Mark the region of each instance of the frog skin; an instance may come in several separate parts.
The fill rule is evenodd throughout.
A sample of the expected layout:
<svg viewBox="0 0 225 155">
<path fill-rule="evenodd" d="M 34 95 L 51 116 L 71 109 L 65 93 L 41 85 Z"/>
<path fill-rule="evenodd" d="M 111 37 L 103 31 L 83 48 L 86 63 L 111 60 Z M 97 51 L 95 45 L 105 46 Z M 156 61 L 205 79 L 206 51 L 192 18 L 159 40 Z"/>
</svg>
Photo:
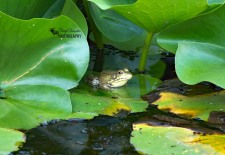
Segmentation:
<svg viewBox="0 0 225 155">
<path fill-rule="evenodd" d="M 132 78 L 132 75 L 126 67 L 125 69 L 116 71 L 108 70 L 101 72 L 99 76 L 90 75 L 88 78 L 88 83 L 94 87 L 98 86 L 99 87 L 103 89 L 109 89 L 124 86 L 127 82 L 129 80 Z"/>
</svg>

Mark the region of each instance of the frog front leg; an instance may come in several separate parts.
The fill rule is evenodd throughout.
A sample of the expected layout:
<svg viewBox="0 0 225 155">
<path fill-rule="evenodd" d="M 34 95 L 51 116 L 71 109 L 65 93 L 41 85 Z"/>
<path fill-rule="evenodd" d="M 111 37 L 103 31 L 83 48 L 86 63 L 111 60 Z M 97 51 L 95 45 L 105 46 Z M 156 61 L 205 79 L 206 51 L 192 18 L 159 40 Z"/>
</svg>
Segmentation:
<svg viewBox="0 0 225 155">
<path fill-rule="evenodd" d="M 101 88 L 106 90 L 110 90 L 111 88 L 111 84 L 107 83 L 104 83 L 100 85 Z"/>
</svg>

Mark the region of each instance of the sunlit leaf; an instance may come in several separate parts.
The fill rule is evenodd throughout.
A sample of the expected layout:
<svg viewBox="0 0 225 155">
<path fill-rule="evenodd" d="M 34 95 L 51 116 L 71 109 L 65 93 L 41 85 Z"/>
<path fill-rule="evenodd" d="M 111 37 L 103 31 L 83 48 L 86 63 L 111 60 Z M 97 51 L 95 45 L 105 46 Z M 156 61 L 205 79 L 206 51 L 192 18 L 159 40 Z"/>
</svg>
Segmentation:
<svg viewBox="0 0 225 155">
<path fill-rule="evenodd" d="M 75 113 L 80 112 L 89 114 L 91 113 L 95 113 L 99 114 L 112 116 L 115 115 L 122 110 L 134 112 L 138 112 L 145 111 L 148 105 L 148 103 L 144 101 L 138 100 L 114 97 L 110 97 L 98 96 L 92 95 L 87 92 L 86 93 L 84 92 L 74 91 L 76 92 L 71 95 L 71 99 L 73 108 L 73 112 Z"/>
<path fill-rule="evenodd" d="M 136 150 L 142 154 L 150 155 L 155 155 L 176 154 L 180 154 L 197 155 L 208 154 L 221 155 L 225 153 L 224 147 L 225 137 L 224 135 L 206 135 L 208 136 L 194 134 L 194 131 L 188 129 L 176 127 L 157 127 L 149 126 L 145 124 L 135 124 L 137 125 L 133 125 L 133 129 L 132 136 L 130 141 L 134 146 Z"/>
<path fill-rule="evenodd" d="M 157 88 L 160 83 L 160 80 L 144 75 L 138 75 L 129 80 L 126 86 L 109 90 L 103 90 L 101 89 L 95 90 L 91 87 L 85 84 L 79 85 L 80 86 L 72 91 L 71 98 L 73 109 L 73 114 L 69 117 L 76 116 L 82 116 L 88 119 L 93 115 L 99 114 L 112 116 L 117 114 L 121 111 L 136 112 L 140 112 L 145 111 L 148 105 L 147 102 L 140 99 L 141 95 L 143 95 Z M 86 112 L 87 118 L 85 115 Z"/>
<path fill-rule="evenodd" d="M 25 137 L 23 133 L 15 130 L 0 128 L 0 154 L 3 155 L 8 155 L 10 152 L 18 150 L 18 146 L 19 148 L 24 141 L 25 143 Z"/>
<path fill-rule="evenodd" d="M 192 118 L 200 118 L 207 121 L 211 112 L 216 111 L 221 112 L 225 112 L 225 102 L 224 104 L 225 96 L 225 91 L 220 91 L 222 92 L 218 92 L 204 95 L 190 96 L 184 96 L 184 95 L 167 92 L 163 92 L 159 94 L 160 98 L 156 101 L 152 103 L 159 106 L 157 107 L 160 109 L 169 110 L 174 113 L 179 114 L 190 116 Z"/>
</svg>

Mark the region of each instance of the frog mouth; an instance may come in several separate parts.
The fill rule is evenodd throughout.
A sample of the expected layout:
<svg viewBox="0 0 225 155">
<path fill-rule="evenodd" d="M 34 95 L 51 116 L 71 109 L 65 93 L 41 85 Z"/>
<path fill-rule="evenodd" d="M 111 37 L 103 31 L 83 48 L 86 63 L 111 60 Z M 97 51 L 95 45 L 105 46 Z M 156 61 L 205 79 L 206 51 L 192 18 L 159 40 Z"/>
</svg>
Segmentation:
<svg viewBox="0 0 225 155">
<path fill-rule="evenodd" d="M 124 86 L 127 82 L 127 80 L 119 80 L 121 81 L 117 81 L 116 83 L 111 84 L 111 87 L 119 87 Z"/>
</svg>

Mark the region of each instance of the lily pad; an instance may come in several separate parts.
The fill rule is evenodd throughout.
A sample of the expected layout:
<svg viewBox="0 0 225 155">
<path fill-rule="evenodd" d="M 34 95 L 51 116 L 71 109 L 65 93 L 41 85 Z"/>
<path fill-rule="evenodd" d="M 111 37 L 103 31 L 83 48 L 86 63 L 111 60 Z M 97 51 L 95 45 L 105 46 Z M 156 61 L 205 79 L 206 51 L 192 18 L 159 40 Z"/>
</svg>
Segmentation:
<svg viewBox="0 0 225 155">
<path fill-rule="evenodd" d="M 85 36 L 76 24 L 70 19 L 68 17 L 62 16 L 52 19 L 40 19 L 22 20 L 11 17 L 1 12 L 0 13 L 1 34 L 0 39 L 1 44 L 0 59 L 0 107 L 0 126 L 3 127 L 19 129 L 29 129 L 49 120 L 54 119 L 59 119 L 64 118 L 71 113 L 72 109 L 69 94 L 65 89 L 68 89 L 78 85 L 81 78 L 84 74 L 88 65 L 89 55 L 88 45 Z M 61 38 L 49 32 L 52 27 L 66 29 L 71 28 L 80 30 L 80 38 Z"/>
<path fill-rule="evenodd" d="M 90 11 L 93 19 L 96 25 L 103 35 L 109 40 L 116 42 L 128 42 L 128 40 L 130 44 L 135 44 L 137 48 L 138 46 L 142 47 L 134 41 L 135 37 L 137 40 L 137 38 L 142 39 L 143 43 L 147 33 L 144 33 L 144 30 L 134 24 L 133 23 L 114 11 L 112 10 L 103 10 L 93 3 L 89 3 L 90 5 Z M 133 40 L 133 42 L 132 43 L 129 41 Z"/>
<path fill-rule="evenodd" d="M 220 46 L 213 44 L 192 42 L 183 42 L 179 44 L 179 47 L 176 54 L 175 61 L 176 68 L 176 72 L 180 80 L 186 83 L 187 84 L 192 84 L 190 85 L 196 84 L 203 81 L 207 81 L 215 84 L 223 88 L 225 88 L 225 67 L 224 69 L 225 61 L 225 46 Z"/>
<path fill-rule="evenodd" d="M 62 38 L 53 35 L 50 31 L 51 27 L 67 29 L 71 28 L 79 30 L 79 27 L 71 20 L 67 17 L 63 16 L 53 19 L 43 19 L 21 20 L 10 17 L 1 12 L 0 14 L 1 35 L 0 38 L 1 45 L 0 70 L 0 88 L 2 89 L 13 86 L 20 85 L 32 85 L 43 84 L 56 86 L 67 89 L 77 86 L 79 81 L 84 74 L 88 65 L 89 55 L 89 50 L 85 35 L 80 31 L 80 38 Z"/>
<path fill-rule="evenodd" d="M 126 98 L 140 99 L 140 97 L 154 90 L 156 90 L 161 83 L 162 82 L 158 79 L 148 75 L 140 74 L 138 74 L 134 76 L 133 77 L 131 80 L 129 80 L 126 86 L 118 89 L 113 89 L 112 92 L 115 95 Z"/>
<path fill-rule="evenodd" d="M 24 19 L 41 18 L 54 18 L 61 15 L 64 15 L 70 18 L 76 22 L 76 23 L 85 35 L 87 36 L 87 32 L 88 30 L 86 21 L 83 15 L 76 5 L 74 3 L 72 0 L 47 0 L 49 1 L 43 0 L 20 0 L 19 2 L 16 0 L 7 0 L 9 1 L 0 0 L 0 11 L 1 11 L 7 14 L 16 18 Z"/>
<path fill-rule="evenodd" d="M 5 96 L 0 99 L 0 127 L 19 129 L 29 129 L 39 125 L 41 123 L 45 123 L 50 120 L 55 119 L 62 119 L 67 117 L 67 115 L 71 115 L 72 109 L 69 92 L 68 92 L 61 88 L 57 87 L 43 85 L 39 85 L 33 86 L 26 85 L 22 86 L 11 87 L 3 90 L 2 93 Z"/>
<path fill-rule="evenodd" d="M 224 21 L 225 19 L 225 4 L 221 7 L 213 12 L 209 14 L 203 15 L 189 21 L 184 22 L 176 25 L 163 31 L 159 35 L 158 40 L 160 45 L 170 51 L 177 54 L 176 55 L 175 63 L 176 67 L 176 72 L 180 80 L 188 84 L 195 84 L 204 81 L 208 81 L 213 83 L 221 87 L 225 88 L 225 78 L 224 76 L 225 72 L 224 68 L 225 60 L 225 44 L 223 40 L 225 39 L 225 29 L 223 28 L 225 25 Z"/>
<path fill-rule="evenodd" d="M 24 141 L 25 143 L 25 137 L 23 133 L 15 130 L 10 129 L 0 128 L 0 140 L 1 138 L 0 145 L 0 154 L 3 155 L 7 155 L 11 152 L 13 151 L 17 151 L 18 150 L 18 146 L 19 148 Z"/>
<path fill-rule="evenodd" d="M 190 154 L 188 155 L 210 154 L 221 155 L 225 153 L 224 148 L 225 136 L 223 135 L 198 135 L 194 134 L 194 131 L 188 129 L 176 127 L 157 127 L 149 126 L 145 124 L 137 124 L 133 125 L 133 130 L 131 140 L 130 139 L 131 142 L 139 153 L 149 155 L 153 155 L 176 154 Z"/>
<path fill-rule="evenodd" d="M 79 118 L 85 118 L 90 119 L 90 116 L 95 116 L 100 114 L 112 116 L 116 115 L 121 111 L 126 111 L 134 113 L 135 112 L 141 112 L 146 110 L 148 103 L 140 99 L 140 96 L 153 90 L 156 89 L 160 82 L 159 80 L 149 76 L 139 75 L 133 77 L 126 86 L 109 90 L 103 90 L 101 89 L 95 90 L 91 87 L 86 85 L 87 84 L 79 85 L 77 89 L 72 90 L 71 98 L 73 109 L 73 116 L 79 116 Z"/>
<path fill-rule="evenodd" d="M 221 112 L 225 112 L 225 102 L 224 104 L 225 96 L 225 91 L 222 91 L 218 92 L 209 94 L 193 96 L 186 96 L 179 94 L 168 92 L 162 92 L 159 94 L 160 98 L 156 101 L 151 104 L 153 104 L 158 105 L 158 108 L 164 110 L 170 110 L 170 112 L 176 113 L 176 114 L 188 116 L 192 118 L 199 118 L 203 120 L 207 121 L 211 112 L 215 112 L 216 111 Z"/>
<path fill-rule="evenodd" d="M 114 0 L 116 1 L 108 0 L 88 0 L 94 3 L 99 7 L 104 10 L 111 9 L 117 12 L 136 24 L 149 32 L 155 33 L 169 26 L 178 22 L 186 20 L 196 16 L 207 9 L 208 5 L 207 0 L 187 0 L 183 1 L 177 0 L 139 0 L 135 1 L 125 0 L 121 2 L 122 1 Z"/>
</svg>

